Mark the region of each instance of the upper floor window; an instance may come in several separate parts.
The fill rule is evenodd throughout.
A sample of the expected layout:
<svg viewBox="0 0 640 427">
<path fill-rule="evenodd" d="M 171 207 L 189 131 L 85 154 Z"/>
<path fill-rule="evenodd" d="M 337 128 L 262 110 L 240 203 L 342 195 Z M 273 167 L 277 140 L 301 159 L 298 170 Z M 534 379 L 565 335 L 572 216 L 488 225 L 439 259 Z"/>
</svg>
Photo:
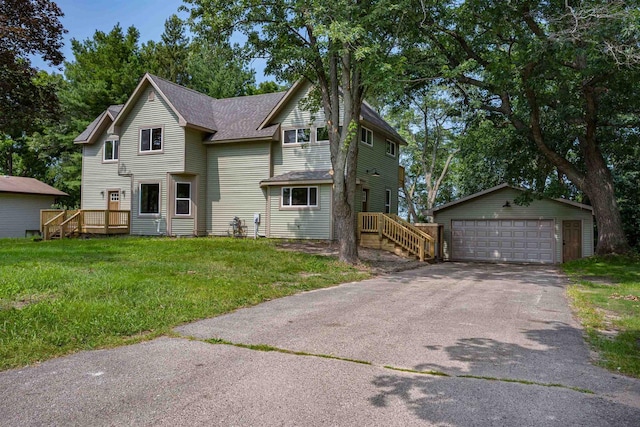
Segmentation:
<svg viewBox="0 0 640 427">
<path fill-rule="evenodd" d="M 103 160 L 106 162 L 117 161 L 119 157 L 119 140 L 108 140 L 104 142 L 103 156 Z"/>
<path fill-rule="evenodd" d="M 178 182 L 176 185 L 175 210 L 175 215 L 191 215 L 191 183 Z"/>
<path fill-rule="evenodd" d="M 328 127 L 324 126 L 326 127 L 320 127 L 316 128 L 316 142 L 318 143 L 329 142 L 329 132 Z M 338 133 L 341 134 L 342 132 L 342 126 L 338 126 Z"/>
<path fill-rule="evenodd" d="M 318 191 L 318 187 L 282 187 L 282 207 L 318 207 L 318 200 L 317 195 Z"/>
<path fill-rule="evenodd" d="M 325 125 L 325 127 L 320 127 L 316 128 L 316 142 L 328 142 L 329 140 L 329 134 L 328 129 Z"/>
<path fill-rule="evenodd" d="M 393 157 L 396 157 L 396 153 L 397 147 L 396 143 L 392 141 L 386 140 L 386 154 Z"/>
<path fill-rule="evenodd" d="M 361 142 L 367 145 L 372 147 L 373 145 L 373 132 L 365 127 L 361 127 Z"/>
<path fill-rule="evenodd" d="M 311 128 L 301 128 L 299 129 L 293 129 L 285 130 L 284 133 L 283 144 L 298 144 L 309 143 L 311 139 Z"/>
<path fill-rule="evenodd" d="M 163 131 L 162 127 L 157 127 L 153 128 L 145 128 L 141 129 L 140 136 L 140 152 L 145 152 L 162 151 L 163 147 Z"/>
</svg>

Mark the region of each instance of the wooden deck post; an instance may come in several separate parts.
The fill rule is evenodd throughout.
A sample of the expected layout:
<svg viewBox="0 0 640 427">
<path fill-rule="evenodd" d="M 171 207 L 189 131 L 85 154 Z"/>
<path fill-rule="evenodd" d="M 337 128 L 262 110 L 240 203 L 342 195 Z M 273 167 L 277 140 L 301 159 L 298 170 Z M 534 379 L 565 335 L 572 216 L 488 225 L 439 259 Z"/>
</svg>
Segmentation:
<svg viewBox="0 0 640 427">
<path fill-rule="evenodd" d="M 108 234 L 109 226 L 109 221 L 110 211 L 108 210 L 105 211 L 104 224 L 104 234 L 106 235 Z"/>
</svg>

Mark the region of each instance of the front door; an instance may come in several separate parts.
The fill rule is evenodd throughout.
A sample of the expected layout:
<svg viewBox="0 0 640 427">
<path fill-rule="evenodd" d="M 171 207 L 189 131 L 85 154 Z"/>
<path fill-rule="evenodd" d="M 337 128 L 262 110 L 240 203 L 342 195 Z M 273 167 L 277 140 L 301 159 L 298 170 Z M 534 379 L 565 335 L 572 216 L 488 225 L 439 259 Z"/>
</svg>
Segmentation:
<svg viewBox="0 0 640 427">
<path fill-rule="evenodd" d="M 109 191 L 108 194 L 108 210 L 113 211 L 121 210 L 120 209 L 120 192 L 118 191 Z"/>
<path fill-rule="evenodd" d="M 109 225 L 114 225 L 118 224 L 119 217 L 119 213 L 114 211 L 120 210 L 120 191 L 108 191 L 108 205 L 109 215 Z"/>
<path fill-rule="evenodd" d="M 582 257 L 581 249 L 582 243 L 582 225 L 580 220 L 563 220 L 563 262 L 571 261 Z"/>
<path fill-rule="evenodd" d="M 362 212 L 367 212 L 369 211 L 368 207 L 369 205 L 368 201 L 369 199 L 369 189 L 364 188 L 362 191 Z"/>
</svg>

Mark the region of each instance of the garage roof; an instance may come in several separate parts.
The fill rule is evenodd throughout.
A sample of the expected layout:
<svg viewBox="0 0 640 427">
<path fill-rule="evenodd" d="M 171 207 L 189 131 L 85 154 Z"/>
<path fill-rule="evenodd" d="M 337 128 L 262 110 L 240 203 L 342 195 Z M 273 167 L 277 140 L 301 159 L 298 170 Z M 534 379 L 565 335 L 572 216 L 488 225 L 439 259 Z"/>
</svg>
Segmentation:
<svg viewBox="0 0 640 427">
<path fill-rule="evenodd" d="M 41 195 L 64 196 L 68 196 L 68 194 L 54 188 L 34 178 L 9 176 L 0 176 L 0 193 L 10 193 L 33 194 Z"/>
<path fill-rule="evenodd" d="M 477 198 L 506 188 L 510 188 L 516 190 L 524 192 L 525 190 L 521 188 L 509 185 L 509 184 L 504 183 L 499 185 L 483 191 L 467 196 L 432 209 L 432 212 L 436 212 L 448 209 L 459 204 L 464 203 Z M 567 204 L 578 208 L 586 210 L 593 211 L 592 207 L 588 205 L 564 199 L 560 198 L 553 198 L 549 200 L 552 200 L 561 203 Z"/>
</svg>

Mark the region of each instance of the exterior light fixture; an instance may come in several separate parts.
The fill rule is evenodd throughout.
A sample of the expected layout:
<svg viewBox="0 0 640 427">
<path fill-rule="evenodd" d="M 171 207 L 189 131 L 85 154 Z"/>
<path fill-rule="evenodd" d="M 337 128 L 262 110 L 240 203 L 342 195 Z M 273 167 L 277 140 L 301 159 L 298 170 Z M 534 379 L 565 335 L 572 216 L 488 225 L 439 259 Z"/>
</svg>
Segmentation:
<svg viewBox="0 0 640 427">
<path fill-rule="evenodd" d="M 379 177 L 380 175 L 380 173 L 374 168 L 375 169 L 367 170 L 366 169 L 366 173 L 372 175 L 374 177 Z"/>
<path fill-rule="evenodd" d="M 505 201 L 504 205 L 502 205 L 503 208 L 507 208 L 511 207 L 511 205 L 509 201 Z"/>
</svg>

